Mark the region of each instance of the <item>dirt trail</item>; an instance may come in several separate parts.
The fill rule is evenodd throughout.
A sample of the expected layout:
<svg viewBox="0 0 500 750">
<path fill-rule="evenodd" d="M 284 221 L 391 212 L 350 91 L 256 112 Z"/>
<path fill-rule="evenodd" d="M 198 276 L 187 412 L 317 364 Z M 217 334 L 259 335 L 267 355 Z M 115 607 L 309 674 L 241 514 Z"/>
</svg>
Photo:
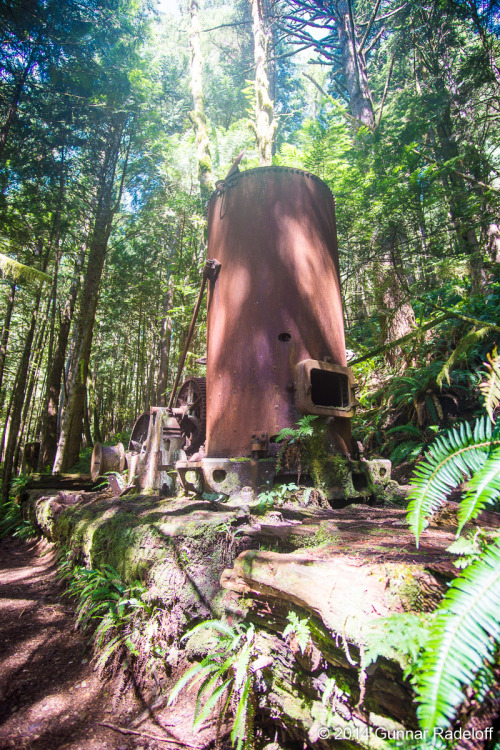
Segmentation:
<svg viewBox="0 0 500 750">
<path fill-rule="evenodd" d="M 157 748 L 178 748 L 200 746 L 204 743 L 194 742 L 190 730 L 190 717 L 178 714 L 158 721 L 174 728 L 164 730 L 159 724 L 150 720 L 140 726 L 141 736 L 122 734 L 100 725 L 104 722 L 125 727 L 132 717 L 144 711 L 144 706 L 131 694 L 121 700 L 117 711 L 110 690 L 95 674 L 89 663 L 91 657 L 85 639 L 80 632 L 74 630 L 74 613 L 68 602 L 61 598 L 61 588 L 56 576 L 55 554 L 52 546 L 44 541 L 25 543 L 5 538 L 0 543 L 0 749 L 33 750 L 153 750 Z M 146 738 L 147 734 L 161 736 L 163 741 Z"/>
</svg>

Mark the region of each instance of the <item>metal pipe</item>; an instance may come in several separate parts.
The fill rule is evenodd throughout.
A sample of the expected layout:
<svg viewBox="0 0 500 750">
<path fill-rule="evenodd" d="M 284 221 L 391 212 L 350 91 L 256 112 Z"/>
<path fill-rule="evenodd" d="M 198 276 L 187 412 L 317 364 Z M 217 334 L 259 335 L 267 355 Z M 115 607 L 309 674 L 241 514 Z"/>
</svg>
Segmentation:
<svg viewBox="0 0 500 750">
<path fill-rule="evenodd" d="M 182 373 L 185 361 L 194 331 L 202 300 L 207 280 L 215 281 L 218 275 L 221 266 L 220 262 L 214 259 L 209 259 L 204 264 L 202 282 L 194 310 L 185 345 L 179 361 L 178 368 L 176 376 L 170 397 L 167 408 L 172 409 Z"/>
</svg>

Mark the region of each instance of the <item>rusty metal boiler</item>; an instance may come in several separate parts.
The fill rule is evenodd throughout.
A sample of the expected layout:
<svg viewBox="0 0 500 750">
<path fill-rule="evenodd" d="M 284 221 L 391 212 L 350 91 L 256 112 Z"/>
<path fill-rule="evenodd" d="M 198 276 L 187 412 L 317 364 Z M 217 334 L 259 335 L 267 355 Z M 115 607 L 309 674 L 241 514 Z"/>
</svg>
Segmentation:
<svg viewBox="0 0 500 750">
<path fill-rule="evenodd" d="M 343 317 L 340 288 L 334 202 L 330 189 L 322 180 L 304 171 L 271 166 L 241 172 L 220 183 L 210 200 L 208 210 L 208 256 L 222 263 L 217 281 L 209 285 L 207 331 L 207 458 L 253 457 L 258 458 L 275 455 L 278 449 L 273 437 L 283 428 L 295 426 L 300 414 L 317 414 L 334 418 L 330 429 L 336 449 L 346 454 L 351 452 L 350 418 L 353 414 L 353 376 L 346 363 Z"/>
</svg>

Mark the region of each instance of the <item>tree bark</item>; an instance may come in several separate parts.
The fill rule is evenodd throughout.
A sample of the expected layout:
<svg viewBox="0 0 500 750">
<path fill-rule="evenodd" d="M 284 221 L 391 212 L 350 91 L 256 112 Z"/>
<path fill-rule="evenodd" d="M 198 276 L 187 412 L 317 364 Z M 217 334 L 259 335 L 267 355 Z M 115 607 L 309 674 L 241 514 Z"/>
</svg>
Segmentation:
<svg viewBox="0 0 500 750">
<path fill-rule="evenodd" d="M 47 382 L 47 399 L 42 422 L 40 461 L 39 467 L 41 472 L 47 466 L 52 466 L 57 451 L 57 432 L 58 410 L 69 334 L 80 283 L 80 273 L 83 265 L 86 249 L 84 245 L 81 250 L 76 262 L 72 281 L 65 304 L 60 324 L 58 337 L 53 359 L 49 367 Z"/>
<path fill-rule="evenodd" d="M 270 96 L 270 87 L 267 66 L 267 62 L 269 43 L 269 34 L 265 24 L 263 0 L 251 0 L 253 25 L 255 73 L 255 121 L 252 125 L 255 135 L 260 166 L 272 165 L 272 150 L 277 123 L 274 117 L 274 111 L 273 102 Z"/>
<path fill-rule="evenodd" d="M 89 244 L 89 252 L 87 269 L 80 307 L 81 312 L 76 337 L 74 363 L 70 379 L 68 398 L 62 424 L 54 466 L 54 472 L 66 472 L 78 459 L 80 446 L 85 405 L 85 395 L 99 290 L 113 218 L 120 199 L 113 206 L 113 192 L 117 164 L 125 125 L 122 116 L 111 125 L 105 150 L 103 154 L 99 178 L 96 211 L 93 229 Z M 128 164 L 125 158 L 124 173 Z M 123 186 L 124 172 L 121 179 Z"/>
<path fill-rule="evenodd" d="M 171 344 L 172 325 L 169 313 L 173 303 L 173 280 L 171 276 L 168 281 L 168 285 L 163 300 L 163 315 L 161 324 L 160 347 L 160 357 L 159 374 L 157 388 L 157 403 L 161 406 L 167 406 L 166 392 L 168 385 L 170 348 Z"/>
<path fill-rule="evenodd" d="M 198 176 L 202 201 L 207 201 L 215 187 L 212 171 L 212 165 L 207 122 L 205 111 L 202 80 L 203 59 L 201 50 L 200 39 L 199 6 L 197 0 L 189 0 L 190 24 L 189 38 L 191 57 L 191 90 L 194 110 L 189 114 L 195 131 L 198 168 Z"/>
<path fill-rule="evenodd" d="M 0 344 L 0 410 L 2 409 L 4 402 L 5 394 L 2 390 L 3 376 L 8 343 L 10 331 L 10 323 L 15 301 L 16 287 L 14 283 L 10 283 L 10 290 L 5 315 Z"/>
<path fill-rule="evenodd" d="M 42 286 L 41 284 L 35 300 L 28 331 L 16 376 L 16 384 L 10 414 L 9 432 L 5 451 L 1 490 L 2 501 L 7 501 L 10 489 L 10 484 L 13 474 L 13 465 L 21 420 L 32 348 L 38 317 L 38 313 L 42 295 Z M 44 262 L 44 272 L 48 262 L 48 250 Z"/>
<path fill-rule="evenodd" d="M 339 39 L 343 69 L 345 75 L 349 99 L 349 108 L 354 118 L 371 130 L 375 129 L 375 121 L 372 98 L 363 54 L 358 52 L 358 45 L 350 0 L 338 4 L 338 19 Z"/>
</svg>

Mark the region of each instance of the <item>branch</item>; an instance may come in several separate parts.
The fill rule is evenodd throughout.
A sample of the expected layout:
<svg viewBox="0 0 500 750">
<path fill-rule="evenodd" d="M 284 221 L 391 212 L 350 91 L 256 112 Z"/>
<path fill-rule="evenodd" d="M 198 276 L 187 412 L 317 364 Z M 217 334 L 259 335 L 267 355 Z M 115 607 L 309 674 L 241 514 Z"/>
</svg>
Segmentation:
<svg viewBox="0 0 500 750">
<path fill-rule="evenodd" d="M 420 334 L 435 327 L 448 319 L 459 319 L 477 326 L 478 325 L 484 328 L 488 328 L 492 331 L 500 333 L 500 327 L 493 324 L 463 315 L 454 311 L 431 304 L 420 298 L 416 298 L 420 301 L 435 309 L 443 312 L 443 314 L 424 325 L 397 339 L 375 348 L 362 356 L 350 361 L 348 366 L 352 366 L 384 353 L 405 343 L 411 340 Z"/>
<path fill-rule="evenodd" d="M 440 324 L 446 320 L 455 317 L 453 314 L 447 313 L 438 317 L 426 324 L 413 330 L 409 333 L 400 338 L 375 348 L 362 356 L 350 361 L 348 366 L 350 367 L 384 353 L 406 342 L 411 340 L 420 334 Z"/>
<path fill-rule="evenodd" d="M 364 53 L 365 56 L 372 50 L 380 39 L 385 30 L 385 27 L 382 27 L 370 44 L 367 48 Z"/>
<path fill-rule="evenodd" d="M 31 267 L 24 265 L 4 254 L 0 254 L 0 270 L 15 282 L 23 281 L 30 282 L 35 281 L 51 283 L 52 279 L 51 276 Z"/>
<path fill-rule="evenodd" d="M 444 163 L 430 157 L 411 147 L 407 148 L 411 151 L 422 158 L 427 162 L 442 168 L 449 169 L 456 174 L 471 184 L 475 184 L 500 195 L 500 189 L 494 187 L 461 172 L 452 167 L 450 167 Z"/>
<path fill-rule="evenodd" d="M 380 125 L 380 124 L 387 94 L 395 60 L 396 52 L 394 52 L 391 61 L 389 68 L 387 77 L 381 102 L 380 108 L 375 126 L 376 130 Z"/>
<path fill-rule="evenodd" d="M 201 33 L 205 33 L 209 32 L 223 28 L 229 27 L 233 27 L 243 25 L 251 25 L 252 23 L 251 21 L 247 21 L 243 20 L 244 21 L 237 21 L 229 23 L 222 24 L 208 29 L 201 29 Z"/>
<path fill-rule="evenodd" d="M 500 333 L 500 326 L 495 325 L 484 320 L 480 320 L 469 316 L 466 316 L 451 309 L 446 308 L 430 303 L 426 300 L 418 297 L 417 300 L 430 307 L 438 311 L 445 313 L 470 324 L 481 327 L 487 326 L 496 332 Z"/>
<path fill-rule="evenodd" d="M 367 28 L 360 44 L 358 51 L 360 54 L 366 42 L 376 17 L 381 1 L 382 0 L 376 0 L 373 12 L 368 22 Z"/>
<path fill-rule="evenodd" d="M 194 748 L 197 750 L 201 750 L 200 746 L 196 746 L 170 738 L 164 738 L 158 735 L 148 734 L 141 732 L 114 725 L 108 722 L 99 722 L 100 726 L 106 727 L 123 734 L 133 735 L 150 739 L 154 739 L 161 742 L 165 742 L 189 748 Z"/>
<path fill-rule="evenodd" d="M 315 81 L 313 77 L 306 73 L 302 73 L 303 76 L 307 78 L 313 83 L 323 96 L 325 96 L 337 109 L 342 116 L 351 124 L 357 129 L 361 127 L 366 127 L 362 122 L 345 111 L 345 108 L 343 107 L 332 97 Z"/>
</svg>

